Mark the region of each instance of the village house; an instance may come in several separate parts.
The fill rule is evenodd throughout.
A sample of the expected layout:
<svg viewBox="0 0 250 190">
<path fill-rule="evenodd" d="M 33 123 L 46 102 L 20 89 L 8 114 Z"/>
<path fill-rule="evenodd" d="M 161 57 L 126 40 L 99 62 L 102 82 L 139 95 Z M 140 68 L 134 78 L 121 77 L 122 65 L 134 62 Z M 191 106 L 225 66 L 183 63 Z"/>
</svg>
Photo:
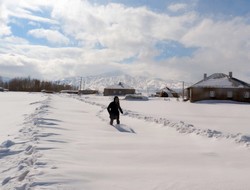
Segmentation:
<svg viewBox="0 0 250 190">
<path fill-rule="evenodd" d="M 103 95 L 106 96 L 118 95 L 118 96 L 120 95 L 135 94 L 135 89 L 121 82 L 117 83 L 119 84 L 112 85 L 105 88 L 104 87 L 104 91 Z"/>
<path fill-rule="evenodd" d="M 229 75 L 228 75 L 221 73 L 217 73 L 213 74 L 208 77 L 207 78 L 207 74 L 204 74 L 204 78 L 200 81 L 193 85 L 187 88 L 187 99 L 191 102 L 193 102 L 203 100 L 230 100 L 244 102 L 250 102 L 250 84 L 240 80 L 233 77 L 233 73 L 229 71 Z"/>
<path fill-rule="evenodd" d="M 83 95 L 94 94 L 98 94 L 99 93 L 98 90 L 86 89 L 82 90 L 79 90 L 78 93 L 79 95 Z"/>
<path fill-rule="evenodd" d="M 167 87 L 166 87 L 162 89 L 160 89 L 160 90 L 156 92 L 156 96 L 163 97 L 174 97 L 178 98 L 179 97 L 178 93 L 171 89 Z"/>
</svg>

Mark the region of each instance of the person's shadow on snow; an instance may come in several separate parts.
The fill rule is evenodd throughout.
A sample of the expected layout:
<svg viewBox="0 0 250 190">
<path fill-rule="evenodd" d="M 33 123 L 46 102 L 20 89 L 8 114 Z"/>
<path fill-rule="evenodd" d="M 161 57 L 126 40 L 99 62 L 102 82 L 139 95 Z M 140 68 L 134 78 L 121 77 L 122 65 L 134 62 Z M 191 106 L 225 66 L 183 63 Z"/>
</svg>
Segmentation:
<svg viewBox="0 0 250 190">
<path fill-rule="evenodd" d="M 120 132 L 135 133 L 136 133 L 132 128 L 125 126 L 127 125 L 119 124 L 115 124 L 117 125 L 112 125 Z"/>
</svg>

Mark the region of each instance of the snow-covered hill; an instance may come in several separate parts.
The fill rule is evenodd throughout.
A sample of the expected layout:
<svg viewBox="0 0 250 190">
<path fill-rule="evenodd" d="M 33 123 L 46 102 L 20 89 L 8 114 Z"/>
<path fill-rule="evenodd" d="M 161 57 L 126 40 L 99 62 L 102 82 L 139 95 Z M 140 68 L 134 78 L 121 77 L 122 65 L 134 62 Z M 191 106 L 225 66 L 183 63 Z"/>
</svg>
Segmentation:
<svg viewBox="0 0 250 190">
<path fill-rule="evenodd" d="M 130 75 L 119 72 L 117 73 L 107 73 L 99 75 L 92 76 L 80 77 L 81 76 L 75 77 L 67 78 L 59 80 L 60 83 L 73 85 L 79 87 L 77 88 L 85 89 L 89 88 L 92 89 L 96 89 L 100 91 L 102 91 L 105 87 L 110 85 L 117 84 L 120 82 L 122 82 L 134 88 L 139 92 L 146 92 L 150 93 L 163 88 L 167 86 L 168 87 L 172 89 L 177 91 L 181 91 L 183 87 L 183 82 L 181 81 L 177 81 L 165 80 L 158 78 L 152 78 L 141 76 L 130 76 Z M 185 88 L 191 85 L 190 83 L 184 83 Z"/>
</svg>

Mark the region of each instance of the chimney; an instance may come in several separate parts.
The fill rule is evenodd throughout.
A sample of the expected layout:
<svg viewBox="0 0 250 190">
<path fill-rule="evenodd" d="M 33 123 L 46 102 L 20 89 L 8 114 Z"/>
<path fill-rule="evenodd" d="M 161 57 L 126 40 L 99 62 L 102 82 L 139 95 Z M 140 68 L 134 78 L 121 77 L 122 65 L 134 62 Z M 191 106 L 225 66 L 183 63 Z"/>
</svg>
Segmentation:
<svg viewBox="0 0 250 190">
<path fill-rule="evenodd" d="M 229 77 L 232 78 L 233 77 L 233 73 L 231 72 L 229 72 Z"/>
<path fill-rule="evenodd" d="M 205 72 L 204 74 L 204 80 L 208 79 L 207 78 L 207 74 Z"/>
</svg>

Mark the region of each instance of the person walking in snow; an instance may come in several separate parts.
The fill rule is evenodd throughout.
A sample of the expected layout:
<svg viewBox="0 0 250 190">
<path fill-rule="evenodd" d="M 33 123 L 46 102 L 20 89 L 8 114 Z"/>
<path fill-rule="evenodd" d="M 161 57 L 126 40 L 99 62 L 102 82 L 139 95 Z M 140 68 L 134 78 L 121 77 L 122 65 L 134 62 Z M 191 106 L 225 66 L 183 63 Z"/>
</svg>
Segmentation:
<svg viewBox="0 0 250 190">
<path fill-rule="evenodd" d="M 108 111 L 110 116 L 110 125 L 113 125 L 113 122 L 116 118 L 117 124 L 120 124 L 119 116 L 119 114 L 120 116 L 119 111 L 123 114 L 123 112 L 120 106 L 119 100 L 118 96 L 115 96 L 114 99 L 115 100 L 111 102 L 107 108 Z"/>
</svg>

